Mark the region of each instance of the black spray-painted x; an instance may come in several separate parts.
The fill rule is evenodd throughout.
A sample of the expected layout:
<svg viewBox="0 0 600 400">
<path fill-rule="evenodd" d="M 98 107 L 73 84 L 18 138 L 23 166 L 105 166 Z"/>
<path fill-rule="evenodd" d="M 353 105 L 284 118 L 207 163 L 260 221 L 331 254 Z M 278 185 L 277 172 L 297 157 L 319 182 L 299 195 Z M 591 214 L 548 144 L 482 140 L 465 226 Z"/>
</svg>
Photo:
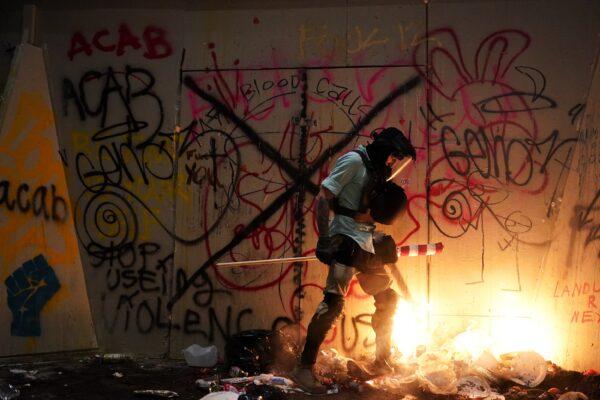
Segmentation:
<svg viewBox="0 0 600 400">
<path fill-rule="evenodd" d="M 367 125 L 383 110 L 399 97 L 409 92 L 417 86 L 422 79 L 418 76 L 412 77 L 381 100 L 340 140 L 325 150 L 317 160 L 303 173 L 284 159 L 276 149 L 264 140 L 243 120 L 213 96 L 199 88 L 193 78 L 189 75 L 184 78 L 184 84 L 199 97 L 212 104 L 215 110 L 231 120 L 253 143 L 264 154 L 280 167 L 289 175 L 293 182 L 292 186 L 279 196 L 266 208 L 243 228 L 233 239 L 210 257 L 201 265 L 177 291 L 167 305 L 168 309 L 172 308 L 181 298 L 191 286 L 197 277 L 201 275 L 205 269 L 214 264 L 222 256 L 235 247 L 279 210 L 298 191 L 305 188 L 315 195 L 319 192 L 319 187 L 311 181 L 311 177 L 333 156 L 345 148 L 359 133 Z"/>
</svg>

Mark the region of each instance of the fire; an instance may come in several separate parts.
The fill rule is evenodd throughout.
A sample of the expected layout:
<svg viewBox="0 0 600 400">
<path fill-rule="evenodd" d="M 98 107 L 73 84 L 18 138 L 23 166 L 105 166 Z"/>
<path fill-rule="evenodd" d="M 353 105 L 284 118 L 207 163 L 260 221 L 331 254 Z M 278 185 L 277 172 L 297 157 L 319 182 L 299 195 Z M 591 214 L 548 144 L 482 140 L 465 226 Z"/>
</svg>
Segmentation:
<svg viewBox="0 0 600 400">
<path fill-rule="evenodd" d="M 415 353 L 418 346 L 428 344 L 430 340 L 430 335 L 428 329 L 428 317 L 429 311 L 427 303 L 424 300 L 417 303 L 401 299 L 398 305 L 394 316 L 392 336 L 395 348 L 405 356 L 409 356 Z"/>
<path fill-rule="evenodd" d="M 510 292 L 502 292 L 493 305 L 494 315 L 481 317 L 469 322 L 466 328 L 452 331 L 441 324 L 435 325 L 427 322 L 436 315 L 426 301 L 410 302 L 403 299 L 398 304 L 393 324 L 393 338 L 396 349 L 406 357 L 414 355 L 419 345 L 425 346 L 428 350 L 441 347 L 453 354 L 456 359 L 475 360 L 485 353 L 490 353 L 497 358 L 502 354 L 517 351 L 535 351 L 547 360 L 554 359 L 556 342 L 552 329 L 542 322 L 550 320 L 523 301 L 520 293 Z"/>
</svg>

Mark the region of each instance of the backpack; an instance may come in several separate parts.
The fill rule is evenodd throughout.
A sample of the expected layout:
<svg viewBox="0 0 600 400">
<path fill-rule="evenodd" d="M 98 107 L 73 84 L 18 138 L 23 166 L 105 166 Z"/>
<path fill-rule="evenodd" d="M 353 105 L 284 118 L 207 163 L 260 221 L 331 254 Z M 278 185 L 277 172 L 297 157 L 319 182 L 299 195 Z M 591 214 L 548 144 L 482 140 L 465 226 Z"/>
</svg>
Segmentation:
<svg viewBox="0 0 600 400">
<path fill-rule="evenodd" d="M 393 182 L 387 180 L 377 172 L 371 162 L 363 152 L 356 150 L 351 150 L 360 155 L 362 161 L 368 173 L 369 178 L 361 194 L 361 201 L 359 206 L 359 210 L 353 210 L 340 205 L 337 196 L 333 202 L 333 211 L 337 214 L 344 215 L 353 218 L 359 213 L 365 213 L 368 211 L 375 222 L 387 225 L 393 224 L 396 219 L 401 216 L 406 207 L 407 202 L 407 198 L 404 190 Z"/>
</svg>

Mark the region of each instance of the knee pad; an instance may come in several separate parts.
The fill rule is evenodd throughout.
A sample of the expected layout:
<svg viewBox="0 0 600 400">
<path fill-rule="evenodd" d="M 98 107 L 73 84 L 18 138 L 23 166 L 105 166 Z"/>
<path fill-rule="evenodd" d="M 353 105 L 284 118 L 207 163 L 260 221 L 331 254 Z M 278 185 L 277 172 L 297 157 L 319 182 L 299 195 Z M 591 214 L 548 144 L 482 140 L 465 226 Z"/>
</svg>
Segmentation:
<svg viewBox="0 0 600 400">
<path fill-rule="evenodd" d="M 320 318 L 326 319 L 332 321 L 336 319 L 341 313 L 343 309 L 344 303 L 344 297 L 338 294 L 326 292 L 324 296 L 324 300 L 319 304 L 315 313 L 315 318 Z"/>
<path fill-rule="evenodd" d="M 385 311 L 394 313 L 398 300 L 398 295 L 393 289 L 389 288 L 374 296 L 376 309 L 383 312 Z"/>
</svg>

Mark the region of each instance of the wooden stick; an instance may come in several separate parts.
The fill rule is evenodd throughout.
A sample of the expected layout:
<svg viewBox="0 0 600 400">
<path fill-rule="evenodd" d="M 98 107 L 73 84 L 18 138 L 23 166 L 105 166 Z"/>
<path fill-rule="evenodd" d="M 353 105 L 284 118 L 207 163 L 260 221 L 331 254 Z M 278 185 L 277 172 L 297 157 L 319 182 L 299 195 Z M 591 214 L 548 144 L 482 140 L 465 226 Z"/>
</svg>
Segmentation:
<svg viewBox="0 0 600 400">
<path fill-rule="evenodd" d="M 252 265 L 263 265 L 279 263 L 298 262 L 305 262 L 317 260 L 317 256 L 305 256 L 301 257 L 294 257 L 282 258 L 270 259 L 256 260 L 238 261 L 224 262 L 216 263 L 215 266 L 220 267 L 230 267 Z"/>
</svg>

